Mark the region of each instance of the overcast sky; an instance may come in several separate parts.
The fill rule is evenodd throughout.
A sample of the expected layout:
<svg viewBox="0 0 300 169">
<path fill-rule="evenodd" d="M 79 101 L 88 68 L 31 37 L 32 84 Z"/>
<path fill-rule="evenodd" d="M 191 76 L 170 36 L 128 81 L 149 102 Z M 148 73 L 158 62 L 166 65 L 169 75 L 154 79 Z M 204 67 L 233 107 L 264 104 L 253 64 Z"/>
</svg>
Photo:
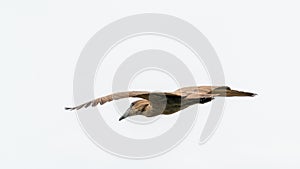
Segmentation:
<svg viewBox="0 0 300 169">
<path fill-rule="evenodd" d="M 193 1 L 155 0 L 144 2 L 136 0 L 122 1 L 51 1 L 29 0 L 27 1 L 0 1 L 0 8 L 0 59 L 1 88 L 0 149 L 0 168 L 26 168 L 30 169 L 51 168 L 85 168 L 89 169 L 104 168 L 167 168 L 200 167 L 209 169 L 226 168 L 284 168 L 291 169 L 300 167 L 300 137 L 299 91 L 300 81 L 298 75 L 300 58 L 299 45 L 300 34 L 299 9 L 300 5 L 298 1 L 250 1 L 246 3 L 239 1 Z M 216 51 L 223 67 L 227 85 L 242 90 L 258 93 L 258 97 L 241 99 L 227 98 L 222 121 L 213 136 L 205 145 L 198 145 L 200 135 L 211 104 L 200 106 L 197 122 L 185 140 L 166 154 L 148 160 L 130 160 L 114 156 L 97 147 L 84 133 L 77 119 L 76 113 L 63 111 L 65 106 L 73 105 L 73 80 L 76 63 L 83 48 L 89 39 L 98 31 L 106 25 L 123 17 L 146 12 L 169 14 L 185 20 L 199 29 L 208 39 Z M 129 40 L 123 43 L 110 54 L 111 58 L 136 50 L 136 43 L 139 49 L 158 47 L 174 53 L 187 64 L 193 64 L 187 56 L 191 55 L 187 49 L 167 39 L 148 36 Z M 130 88 L 151 88 L 151 90 L 173 90 L 177 87 L 176 82 L 161 72 L 150 71 L 139 75 L 134 79 Z M 105 115 L 107 122 L 114 120 L 113 129 L 129 137 L 137 137 L 136 132 L 132 132 L 136 127 L 129 126 L 124 122 L 117 121 L 119 114 L 115 113 L 110 115 Z M 168 129 L 178 116 L 174 115 L 160 119 L 171 123 L 158 123 L 162 129 L 156 133 L 147 128 L 148 133 L 155 136 Z M 96 79 L 113 77 L 113 72 L 106 71 L 105 66 L 99 69 L 94 84 L 102 83 Z M 204 72 L 195 78 L 200 85 L 209 83 L 209 79 Z M 103 107 L 102 113 L 111 113 L 116 111 L 109 106 Z M 95 94 L 102 95 L 110 90 L 95 88 Z M 161 79 L 150 83 L 146 81 L 148 77 Z M 192 72 L 197 71 L 196 67 L 190 66 Z M 110 65 L 114 60 L 108 60 L 106 65 Z M 138 137 L 151 137 L 148 135 L 138 135 Z M 112 69 L 118 65 L 112 65 Z"/>
</svg>

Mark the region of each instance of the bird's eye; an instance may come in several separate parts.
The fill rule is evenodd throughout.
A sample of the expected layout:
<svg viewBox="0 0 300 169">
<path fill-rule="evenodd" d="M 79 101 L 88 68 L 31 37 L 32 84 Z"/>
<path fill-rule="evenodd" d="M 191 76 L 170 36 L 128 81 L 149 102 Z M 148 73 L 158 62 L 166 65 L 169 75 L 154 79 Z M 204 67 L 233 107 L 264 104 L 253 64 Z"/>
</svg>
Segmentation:
<svg viewBox="0 0 300 169">
<path fill-rule="evenodd" d="M 134 104 L 135 103 L 131 103 L 130 107 L 131 105 L 131 108 Z"/>
</svg>

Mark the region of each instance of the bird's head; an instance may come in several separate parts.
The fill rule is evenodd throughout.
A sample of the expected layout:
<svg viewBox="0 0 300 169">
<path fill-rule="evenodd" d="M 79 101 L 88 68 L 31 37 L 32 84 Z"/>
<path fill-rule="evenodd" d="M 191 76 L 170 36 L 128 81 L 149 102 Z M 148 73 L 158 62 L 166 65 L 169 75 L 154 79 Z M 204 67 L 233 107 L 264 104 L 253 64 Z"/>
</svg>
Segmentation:
<svg viewBox="0 0 300 169">
<path fill-rule="evenodd" d="M 120 121 L 130 116 L 139 115 L 143 115 L 148 111 L 150 110 L 150 102 L 147 100 L 138 100 L 134 102 L 133 102 L 123 115 L 120 117 L 119 121 Z"/>
</svg>

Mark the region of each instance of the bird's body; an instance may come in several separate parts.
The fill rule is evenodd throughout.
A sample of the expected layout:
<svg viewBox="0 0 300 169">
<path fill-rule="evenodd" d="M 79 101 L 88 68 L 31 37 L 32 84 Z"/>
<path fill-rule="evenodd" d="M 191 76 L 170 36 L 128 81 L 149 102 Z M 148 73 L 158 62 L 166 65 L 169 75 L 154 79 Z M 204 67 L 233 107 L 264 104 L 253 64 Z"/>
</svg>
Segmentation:
<svg viewBox="0 0 300 169">
<path fill-rule="evenodd" d="M 195 104 L 203 104 L 212 101 L 216 97 L 221 97 L 244 96 L 255 96 L 256 94 L 248 92 L 244 92 L 235 90 L 231 90 L 228 86 L 197 86 L 195 87 L 187 87 L 179 89 L 173 92 L 156 92 L 138 91 L 120 92 L 109 95 L 102 97 L 96 99 L 78 106 L 71 108 L 65 108 L 68 110 L 77 110 L 83 107 L 95 106 L 99 104 L 103 104 L 110 101 L 125 98 L 131 97 L 135 97 L 142 98 L 142 100 L 138 100 L 132 103 L 129 109 L 125 113 L 119 120 L 121 120 L 127 117 L 137 115 L 143 115 L 147 117 L 151 117 L 156 116 L 162 114 L 166 115 L 175 113 L 186 108 Z"/>
</svg>

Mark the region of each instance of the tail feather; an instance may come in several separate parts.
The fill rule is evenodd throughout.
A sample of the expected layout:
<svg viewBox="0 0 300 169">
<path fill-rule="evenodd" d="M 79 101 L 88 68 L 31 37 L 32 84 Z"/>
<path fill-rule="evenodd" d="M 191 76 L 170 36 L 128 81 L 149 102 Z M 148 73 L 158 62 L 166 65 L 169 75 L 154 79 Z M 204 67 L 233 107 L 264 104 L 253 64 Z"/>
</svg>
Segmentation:
<svg viewBox="0 0 300 169">
<path fill-rule="evenodd" d="M 232 90 L 228 87 L 219 87 L 221 88 L 217 88 L 211 92 L 213 93 L 211 94 L 219 94 L 219 96 L 226 97 L 242 96 L 246 96 L 253 97 L 256 95 L 257 95 L 257 94 L 249 92 L 240 91 L 236 90 Z"/>
<path fill-rule="evenodd" d="M 254 97 L 256 94 L 257 96 L 257 94 L 249 92 L 246 92 L 234 90 L 230 90 L 226 91 L 226 97 L 239 96 L 247 96 Z"/>
</svg>

